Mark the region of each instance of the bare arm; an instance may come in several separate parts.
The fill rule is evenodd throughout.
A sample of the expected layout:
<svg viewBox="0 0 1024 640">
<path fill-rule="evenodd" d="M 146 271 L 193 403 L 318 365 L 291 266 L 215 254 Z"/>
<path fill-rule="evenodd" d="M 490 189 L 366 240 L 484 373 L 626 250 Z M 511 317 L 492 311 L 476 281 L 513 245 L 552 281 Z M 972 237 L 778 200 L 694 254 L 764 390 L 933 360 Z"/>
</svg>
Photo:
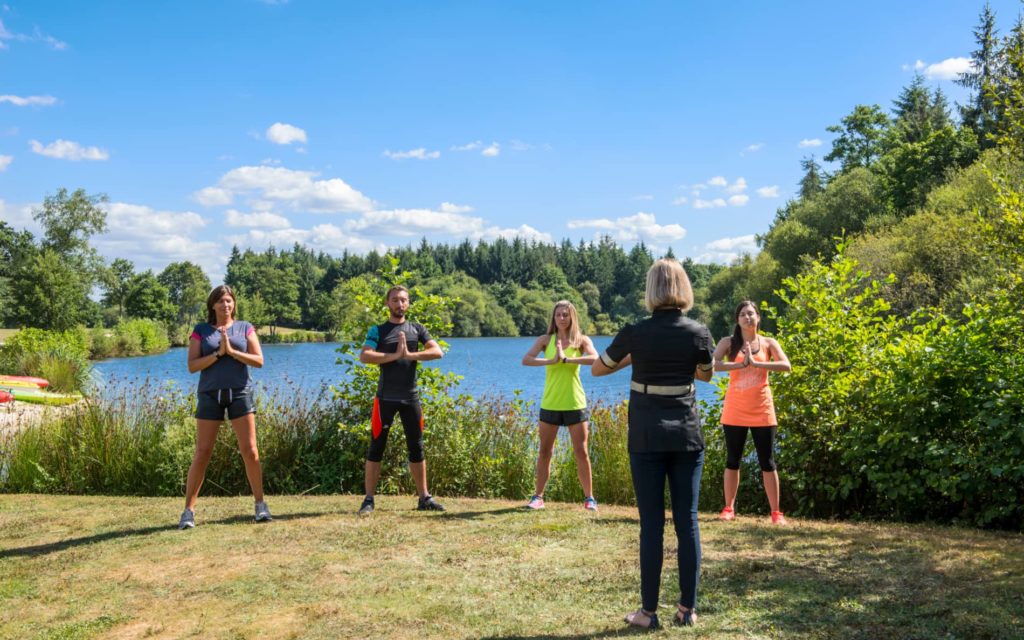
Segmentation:
<svg viewBox="0 0 1024 640">
<path fill-rule="evenodd" d="M 538 356 L 545 348 L 550 338 L 549 334 L 538 337 L 522 359 L 521 364 L 527 366 L 545 366 L 556 363 L 558 361 L 557 357 L 549 359 L 545 358 L 539 358 Z"/>
<path fill-rule="evenodd" d="M 359 356 L 360 363 L 369 364 L 374 364 L 379 365 L 396 361 L 401 357 L 398 352 L 392 353 L 385 353 L 377 351 L 368 345 L 364 345 L 361 350 Z"/>
<path fill-rule="evenodd" d="M 728 371 L 745 368 L 747 365 L 744 360 L 740 359 L 729 362 L 724 361 L 725 356 L 731 351 L 732 336 L 728 336 L 721 339 L 716 347 L 713 357 L 714 364 L 713 371 Z"/>
<path fill-rule="evenodd" d="M 598 354 L 590 338 L 583 335 L 581 349 L 582 355 L 575 357 L 570 357 L 564 358 L 564 363 L 583 365 L 590 365 L 599 360 Z"/>
<path fill-rule="evenodd" d="M 226 355 L 234 358 L 243 364 L 257 368 L 261 368 L 264 363 L 264 358 L 262 352 L 261 345 L 254 329 L 247 337 L 247 350 L 243 352 L 232 348 L 228 339 L 222 335 L 222 344 L 226 344 Z"/>
<path fill-rule="evenodd" d="M 783 372 L 788 372 L 792 370 L 791 364 L 777 341 L 773 339 L 766 339 L 772 360 L 765 362 L 752 361 L 752 366 L 772 371 Z"/>
<path fill-rule="evenodd" d="M 187 358 L 187 364 L 189 373 L 196 373 L 211 366 L 217 361 L 219 352 L 215 352 L 205 356 L 201 356 L 200 340 L 190 337 Z"/>
<path fill-rule="evenodd" d="M 439 344 L 434 340 L 430 340 L 425 345 L 425 350 L 414 352 L 405 352 L 405 359 L 422 362 L 439 359 L 443 357 L 443 352 Z"/>
</svg>

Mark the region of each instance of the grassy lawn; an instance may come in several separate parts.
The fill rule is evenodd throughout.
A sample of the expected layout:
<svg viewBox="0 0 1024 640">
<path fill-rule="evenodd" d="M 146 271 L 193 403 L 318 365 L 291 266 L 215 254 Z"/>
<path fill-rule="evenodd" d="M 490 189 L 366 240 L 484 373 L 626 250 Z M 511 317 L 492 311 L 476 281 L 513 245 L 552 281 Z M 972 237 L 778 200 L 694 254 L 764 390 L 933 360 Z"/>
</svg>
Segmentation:
<svg viewBox="0 0 1024 640">
<path fill-rule="evenodd" d="M 178 532 L 174 527 L 182 505 L 173 499 L 1 495 L 0 500 L 0 638 L 482 638 L 564 638 L 633 636 L 620 621 L 624 613 L 638 606 L 637 522 L 633 508 L 603 507 L 595 517 L 576 505 L 551 505 L 544 512 L 524 513 L 516 502 L 446 499 L 447 514 L 418 513 L 412 497 L 380 497 L 373 517 L 357 519 L 358 497 L 271 497 L 276 522 L 260 525 L 251 523 L 251 499 L 201 499 L 194 531 Z M 1018 535 L 926 526 L 795 521 L 787 528 L 773 528 L 760 517 L 722 523 L 702 513 L 704 561 L 697 628 L 663 630 L 656 637 L 755 638 L 1019 638 L 1024 628 L 1024 538 Z M 674 537 L 669 538 L 663 584 L 663 618 L 670 619 L 676 588 Z"/>
</svg>

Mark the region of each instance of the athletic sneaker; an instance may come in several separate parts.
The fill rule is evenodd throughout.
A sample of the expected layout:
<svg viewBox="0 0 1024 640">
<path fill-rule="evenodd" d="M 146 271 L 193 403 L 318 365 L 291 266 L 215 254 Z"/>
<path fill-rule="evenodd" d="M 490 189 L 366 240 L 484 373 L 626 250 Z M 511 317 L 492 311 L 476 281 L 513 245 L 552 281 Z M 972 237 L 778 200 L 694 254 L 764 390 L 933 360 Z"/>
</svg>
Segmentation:
<svg viewBox="0 0 1024 640">
<path fill-rule="evenodd" d="M 771 520 L 772 524 L 779 525 L 786 525 L 787 523 L 783 513 L 780 511 L 771 511 Z"/>
<path fill-rule="evenodd" d="M 358 511 L 358 516 L 368 516 L 373 512 L 375 507 L 374 500 L 374 496 L 366 496 L 363 501 L 359 510 Z"/>
<path fill-rule="evenodd" d="M 195 527 L 195 520 L 194 511 L 186 508 L 183 512 L 180 518 L 178 528 L 182 530 L 185 529 L 190 529 Z"/>
<path fill-rule="evenodd" d="M 731 521 L 735 519 L 735 513 L 733 508 L 726 507 L 720 512 L 719 519 L 723 521 Z"/>
<path fill-rule="evenodd" d="M 445 508 L 431 496 L 427 495 L 419 498 L 417 509 L 421 511 L 445 511 Z"/>
<path fill-rule="evenodd" d="M 587 510 L 596 512 L 598 509 L 598 505 L 596 499 L 592 496 L 587 496 L 584 501 L 584 508 Z"/>
<path fill-rule="evenodd" d="M 265 501 L 259 501 L 255 503 L 255 522 L 265 522 L 272 521 L 272 517 L 268 507 Z"/>
<path fill-rule="evenodd" d="M 544 509 L 545 505 L 543 497 L 538 495 L 533 495 L 526 506 L 527 509 L 536 510 Z"/>
</svg>

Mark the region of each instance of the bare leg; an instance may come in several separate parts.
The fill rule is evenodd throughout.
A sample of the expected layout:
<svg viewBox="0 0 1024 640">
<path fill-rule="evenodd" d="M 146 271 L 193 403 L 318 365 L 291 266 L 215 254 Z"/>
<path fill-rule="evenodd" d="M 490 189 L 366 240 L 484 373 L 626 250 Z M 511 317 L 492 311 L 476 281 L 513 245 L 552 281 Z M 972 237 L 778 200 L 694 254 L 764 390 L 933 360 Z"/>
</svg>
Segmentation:
<svg viewBox="0 0 1024 640">
<path fill-rule="evenodd" d="M 244 462 L 247 477 L 255 502 L 264 501 L 262 471 L 258 451 L 255 424 L 255 414 L 251 413 L 231 420 L 231 424 L 235 432 L 240 452 Z"/>
<path fill-rule="evenodd" d="M 778 473 L 774 470 L 769 472 L 762 471 L 763 482 L 765 490 L 770 506 L 771 512 L 779 511 L 779 507 L 780 495 Z"/>
<path fill-rule="evenodd" d="M 592 482 L 592 472 L 587 445 L 589 426 L 588 422 L 583 422 L 568 426 L 577 468 L 578 477 L 585 497 L 589 497 L 593 495 Z"/>
<path fill-rule="evenodd" d="M 558 426 L 543 422 L 539 422 L 539 429 L 540 442 L 536 470 L 535 494 L 542 497 L 550 474 L 550 467 L 555 440 L 558 432 Z"/>
<path fill-rule="evenodd" d="M 203 482 L 208 464 L 213 452 L 220 421 L 197 419 L 196 450 L 188 472 L 186 486 L 185 509 L 194 510 L 198 495 Z"/>
<path fill-rule="evenodd" d="M 726 468 L 724 472 L 724 482 L 725 508 L 734 509 L 734 504 L 738 489 L 740 478 L 740 471 Z"/>
<path fill-rule="evenodd" d="M 410 462 L 409 465 L 410 472 L 416 486 L 419 496 L 422 497 L 429 495 L 427 485 L 426 462 L 424 461 L 416 463 Z"/>
<path fill-rule="evenodd" d="M 364 485 L 367 496 L 373 497 L 378 483 L 381 471 L 381 463 L 368 460 L 365 461 L 365 474 Z"/>
</svg>

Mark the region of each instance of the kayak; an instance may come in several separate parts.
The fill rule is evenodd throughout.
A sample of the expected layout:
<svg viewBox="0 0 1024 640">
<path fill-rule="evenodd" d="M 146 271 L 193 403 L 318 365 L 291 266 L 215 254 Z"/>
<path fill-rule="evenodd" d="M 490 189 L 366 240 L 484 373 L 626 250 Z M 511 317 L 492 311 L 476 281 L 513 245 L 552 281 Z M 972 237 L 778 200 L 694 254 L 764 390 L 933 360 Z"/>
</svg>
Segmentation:
<svg viewBox="0 0 1024 640">
<path fill-rule="evenodd" d="M 0 391 L 0 404 L 12 401 L 14 399 L 12 394 L 6 391 Z"/>
<path fill-rule="evenodd" d="M 49 386 L 49 381 L 43 378 L 26 376 L 0 375 L 0 385 L 21 386 L 32 386 L 42 388 Z"/>
<path fill-rule="evenodd" d="M 11 395 L 17 401 L 54 406 L 59 406 L 72 404 L 83 398 L 80 394 L 67 394 L 46 392 L 41 389 L 32 389 L 24 387 L 18 387 L 0 384 L 0 391 L 6 392 Z"/>
</svg>

